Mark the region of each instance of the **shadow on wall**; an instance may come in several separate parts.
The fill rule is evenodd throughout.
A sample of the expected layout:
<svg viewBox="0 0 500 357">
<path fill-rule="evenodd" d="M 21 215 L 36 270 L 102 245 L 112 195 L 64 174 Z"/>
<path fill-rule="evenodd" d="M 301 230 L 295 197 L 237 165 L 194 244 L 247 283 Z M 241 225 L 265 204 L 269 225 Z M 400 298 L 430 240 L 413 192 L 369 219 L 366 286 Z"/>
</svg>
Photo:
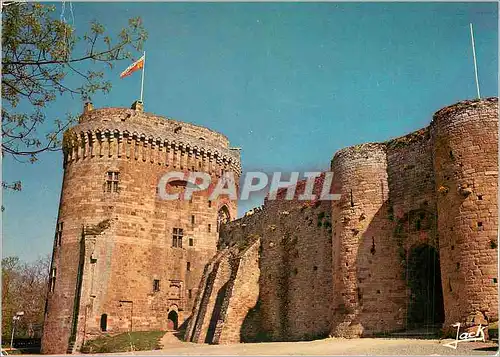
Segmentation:
<svg viewBox="0 0 500 357">
<path fill-rule="evenodd" d="M 266 332 L 262 330 L 261 315 L 261 302 L 260 295 L 256 304 L 253 308 L 249 310 L 242 324 L 240 332 L 240 342 L 245 343 L 268 342 L 272 340 L 271 339 L 270 335 Z"/>
<path fill-rule="evenodd" d="M 346 266 L 339 267 L 336 288 L 337 292 L 334 315 L 332 323 L 335 330 L 342 334 L 342 328 L 360 336 L 369 336 L 379 333 L 388 333 L 444 323 L 444 307 L 438 250 L 434 246 L 436 220 L 430 219 L 430 223 L 421 219 L 421 215 L 415 213 L 415 219 L 408 221 L 408 214 L 399 220 L 393 217 L 390 201 L 385 201 L 377 212 L 360 238 L 355 262 L 346 262 Z M 358 229 L 352 225 L 346 234 L 361 235 L 362 225 L 360 220 Z M 347 278 L 351 263 L 355 272 L 355 281 Z M 342 249 L 338 245 L 334 249 Z M 430 210 L 427 215 L 432 216 Z"/>
<path fill-rule="evenodd" d="M 217 324 L 221 317 L 221 312 L 223 304 L 224 299 L 229 285 L 229 279 L 219 290 L 217 294 L 210 320 L 205 340 L 205 343 L 213 344 L 214 337 L 216 330 Z"/>
</svg>

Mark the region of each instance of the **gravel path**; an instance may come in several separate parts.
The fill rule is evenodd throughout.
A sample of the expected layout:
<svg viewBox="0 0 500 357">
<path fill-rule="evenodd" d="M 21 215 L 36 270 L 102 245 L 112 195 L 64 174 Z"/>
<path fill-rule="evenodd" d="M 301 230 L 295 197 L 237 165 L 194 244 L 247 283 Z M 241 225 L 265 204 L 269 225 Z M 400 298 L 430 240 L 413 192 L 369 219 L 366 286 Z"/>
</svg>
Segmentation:
<svg viewBox="0 0 500 357">
<path fill-rule="evenodd" d="M 442 345 L 453 340 L 387 339 L 380 338 L 342 339 L 333 338 L 321 340 L 304 342 L 284 342 L 256 343 L 225 345 L 211 345 L 182 342 L 172 336 L 164 336 L 164 346 L 162 350 L 146 351 L 131 353 L 123 353 L 119 355 L 243 355 L 361 355 L 425 355 L 430 356 L 453 355 L 493 355 L 498 354 L 498 344 L 490 342 L 466 342 L 459 344 L 456 350 Z"/>
</svg>

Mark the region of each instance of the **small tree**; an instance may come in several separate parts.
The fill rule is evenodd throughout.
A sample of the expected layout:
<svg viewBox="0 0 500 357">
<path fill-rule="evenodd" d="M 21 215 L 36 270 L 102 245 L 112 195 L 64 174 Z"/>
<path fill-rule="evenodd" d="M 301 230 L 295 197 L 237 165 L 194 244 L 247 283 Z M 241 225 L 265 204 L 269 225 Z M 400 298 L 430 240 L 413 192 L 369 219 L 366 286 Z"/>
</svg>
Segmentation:
<svg viewBox="0 0 500 357">
<path fill-rule="evenodd" d="M 48 255 L 34 262 L 28 263 L 20 261 L 18 257 L 9 257 L 2 259 L 2 337 L 9 338 L 12 331 L 12 317 L 19 311 L 23 311 L 25 315 L 16 323 L 16 336 L 21 337 L 29 337 L 31 332 L 37 331 L 40 332 L 43 323 L 45 303 L 48 286 L 48 281 L 50 261 L 50 256 Z"/>
<path fill-rule="evenodd" d="M 77 36 L 75 27 L 54 16 L 55 6 L 38 3 L 10 3 L 3 4 L 2 11 L 2 135 L 2 155 L 7 154 L 20 161 L 36 162 L 38 154 L 45 151 L 52 151 L 60 149 L 61 133 L 74 121 L 74 117 L 70 115 L 63 119 L 56 119 L 48 133 L 41 135 L 37 129 L 45 120 L 44 108 L 62 95 L 78 96 L 84 100 L 89 100 L 92 94 L 100 91 L 107 93 L 111 88 L 110 82 L 105 80 L 103 71 L 93 70 L 82 71 L 80 64 L 91 62 L 112 68 L 115 62 L 133 57 L 130 51 L 140 51 L 147 36 L 140 18 L 129 19 L 128 25 L 113 39 L 107 35 L 104 26 L 96 22 L 91 22 L 89 31 L 81 37 Z M 69 73 L 80 79 L 80 84 L 75 87 L 64 81 Z M 2 184 L 4 188 L 20 188 L 20 182 Z M 29 110 L 18 110 L 20 102 L 28 105 Z"/>
</svg>

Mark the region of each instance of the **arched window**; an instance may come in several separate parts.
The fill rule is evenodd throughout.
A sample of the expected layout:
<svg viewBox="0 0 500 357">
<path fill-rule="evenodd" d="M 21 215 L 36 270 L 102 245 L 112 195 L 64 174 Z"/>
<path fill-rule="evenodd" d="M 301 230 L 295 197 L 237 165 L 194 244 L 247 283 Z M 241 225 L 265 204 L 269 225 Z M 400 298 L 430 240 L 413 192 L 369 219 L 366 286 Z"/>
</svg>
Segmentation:
<svg viewBox="0 0 500 357">
<path fill-rule="evenodd" d="M 226 205 L 225 205 L 221 207 L 218 212 L 217 225 L 217 232 L 219 232 L 220 228 L 221 225 L 226 223 L 230 221 L 230 214 L 228 209 Z"/>
<path fill-rule="evenodd" d="M 102 314 L 101 316 L 100 323 L 100 327 L 103 332 L 107 331 L 107 314 Z"/>
</svg>

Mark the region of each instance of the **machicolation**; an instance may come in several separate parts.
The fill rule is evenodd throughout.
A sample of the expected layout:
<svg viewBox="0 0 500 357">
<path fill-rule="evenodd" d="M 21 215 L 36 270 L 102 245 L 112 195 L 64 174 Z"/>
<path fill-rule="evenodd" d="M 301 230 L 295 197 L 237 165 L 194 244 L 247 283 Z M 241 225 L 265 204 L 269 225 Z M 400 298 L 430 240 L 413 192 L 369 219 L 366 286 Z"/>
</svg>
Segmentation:
<svg viewBox="0 0 500 357">
<path fill-rule="evenodd" d="M 457 322 L 470 326 L 498 321 L 498 97 L 457 103 L 437 111 L 428 127 L 382 143 L 369 143 L 346 148 L 336 152 L 330 164 L 333 175 L 332 191 L 341 195 L 338 201 L 285 200 L 285 190 L 278 191 L 277 198 L 235 220 L 237 203 L 224 197 L 212 203 L 202 191 L 189 201 L 159 201 L 156 189 L 160 176 L 169 171 L 203 171 L 215 178 L 230 170 L 241 176 L 239 149 L 229 147 L 228 138 L 208 129 L 143 112 L 142 103 L 134 103 L 133 109 L 117 108 L 94 109 L 87 104 L 78 124 L 66 132 L 63 145 L 65 169 L 53 255 L 43 338 L 43 353 L 77 352 L 86 341 L 107 333 L 155 330 L 182 330 L 186 341 L 217 344 L 245 342 L 312 340 L 329 336 L 348 337 L 375 336 L 415 328 L 445 328 Z M 183 182 L 176 182 L 171 189 L 183 190 Z M 306 185 L 299 182 L 297 195 Z M 323 176 L 316 179 L 316 191 Z"/>
</svg>

